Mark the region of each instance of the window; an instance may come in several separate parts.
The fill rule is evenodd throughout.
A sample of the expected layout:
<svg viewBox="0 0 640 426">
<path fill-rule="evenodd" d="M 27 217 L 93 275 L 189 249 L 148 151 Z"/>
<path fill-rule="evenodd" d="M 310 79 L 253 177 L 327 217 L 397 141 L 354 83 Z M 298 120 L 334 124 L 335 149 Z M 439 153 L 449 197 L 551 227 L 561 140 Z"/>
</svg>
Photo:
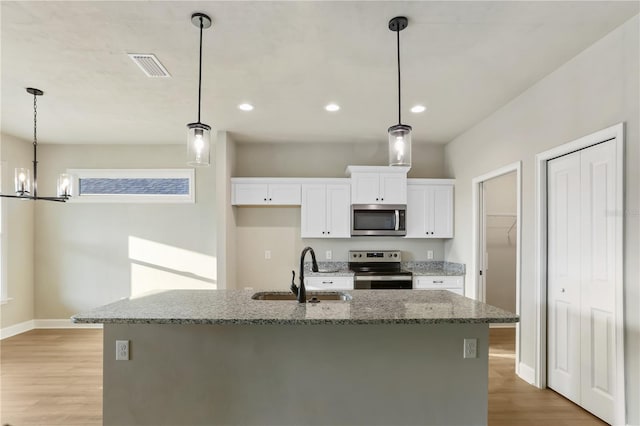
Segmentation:
<svg viewBox="0 0 640 426">
<path fill-rule="evenodd" d="M 194 169 L 71 169 L 66 172 L 72 175 L 74 181 L 71 202 L 138 203 L 195 203 Z"/>
</svg>

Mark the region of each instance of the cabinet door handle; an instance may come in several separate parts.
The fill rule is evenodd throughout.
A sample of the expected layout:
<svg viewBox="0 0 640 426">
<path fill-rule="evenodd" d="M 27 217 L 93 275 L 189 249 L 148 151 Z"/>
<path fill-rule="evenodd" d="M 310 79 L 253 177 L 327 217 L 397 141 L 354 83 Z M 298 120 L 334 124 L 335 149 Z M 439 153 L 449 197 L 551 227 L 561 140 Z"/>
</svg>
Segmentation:
<svg viewBox="0 0 640 426">
<path fill-rule="evenodd" d="M 269 198 L 269 201 L 272 201 L 272 198 Z"/>
<path fill-rule="evenodd" d="M 264 201 L 267 201 L 267 198 L 264 198 Z"/>
<path fill-rule="evenodd" d="M 322 231 L 322 234 L 325 234 L 325 231 Z"/>
<path fill-rule="evenodd" d="M 379 201 L 379 198 L 376 198 L 376 201 Z"/>
<path fill-rule="evenodd" d="M 327 234 L 330 234 L 330 231 L 327 231 Z"/>
<path fill-rule="evenodd" d="M 384 198 L 381 198 L 381 201 L 384 201 Z"/>
</svg>

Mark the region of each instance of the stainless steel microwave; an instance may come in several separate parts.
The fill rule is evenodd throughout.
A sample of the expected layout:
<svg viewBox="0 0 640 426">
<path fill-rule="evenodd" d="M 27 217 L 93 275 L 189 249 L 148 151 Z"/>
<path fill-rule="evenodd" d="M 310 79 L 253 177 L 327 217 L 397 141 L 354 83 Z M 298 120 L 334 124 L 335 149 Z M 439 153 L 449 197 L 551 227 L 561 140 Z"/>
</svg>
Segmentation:
<svg viewBox="0 0 640 426">
<path fill-rule="evenodd" d="M 364 204 L 352 204 L 351 227 L 351 236 L 406 236 L 406 205 Z"/>
</svg>

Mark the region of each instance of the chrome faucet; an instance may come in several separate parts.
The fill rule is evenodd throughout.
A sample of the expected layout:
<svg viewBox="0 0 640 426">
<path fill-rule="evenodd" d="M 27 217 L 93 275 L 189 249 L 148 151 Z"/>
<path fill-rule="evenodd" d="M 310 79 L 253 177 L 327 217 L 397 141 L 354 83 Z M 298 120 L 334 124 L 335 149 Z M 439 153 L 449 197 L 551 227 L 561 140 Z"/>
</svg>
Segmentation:
<svg viewBox="0 0 640 426">
<path fill-rule="evenodd" d="M 310 247 L 306 247 L 301 251 L 300 261 L 299 282 L 299 286 L 296 286 L 295 281 L 295 271 L 292 271 L 293 277 L 292 276 L 291 290 L 297 297 L 297 301 L 300 303 L 306 303 L 306 291 L 304 281 L 304 260 L 307 252 L 311 252 L 312 262 L 312 272 L 318 272 L 318 265 L 316 259 L 314 250 Z"/>
</svg>

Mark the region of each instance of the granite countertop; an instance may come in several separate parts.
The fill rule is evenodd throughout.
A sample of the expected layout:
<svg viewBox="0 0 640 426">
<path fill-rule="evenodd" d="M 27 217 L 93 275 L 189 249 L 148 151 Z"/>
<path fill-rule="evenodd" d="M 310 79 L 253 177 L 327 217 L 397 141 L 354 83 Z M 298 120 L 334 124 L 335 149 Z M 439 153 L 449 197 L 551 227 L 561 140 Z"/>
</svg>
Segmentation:
<svg viewBox="0 0 640 426">
<path fill-rule="evenodd" d="M 414 276 L 465 276 L 465 264 L 441 261 L 408 261 L 402 263 L 402 269 L 412 272 Z M 320 272 L 311 272 L 311 262 L 305 262 L 305 277 L 322 276 L 340 276 L 351 277 L 355 275 L 348 267 L 348 262 L 318 262 Z"/>
<path fill-rule="evenodd" d="M 463 264 L 443 261 L 410 261 L 408 262 L 403 262 L 403 268 L 412 272 L 414 276 L 465 276 L 465 265 Z"/>
<path fill-rule="evenodd" d="M 305 273 L 304 271 L 305 277 L 322 277 L 333 276 L 354 277 L 354 271 L 349 270 L 348 266 L 348 262 L 318 262 L 319 272 L 313 272 L 311 266 L 312 266 L 311 262 L 305 262 Z"/>
<path fill-rule="evenodd" d="M 129 299 L 125 299 L 72 316 L 72 322 L 80 323 L 183 324 L 265 325 L 270 324 L 307 325 L 318 324 L 426 324 L 449 323 L 510 323 L 519 321 L 518 316 L 498 308 L 442 290 L 358 290 L 345 292 L 352 296 L 351 301 L 325 301 L 315 304 L 298 304 L 295 300 L 277 301 L 252 300 L 253 290 L 170 290 L 150 293 Z"/>
</svg>

